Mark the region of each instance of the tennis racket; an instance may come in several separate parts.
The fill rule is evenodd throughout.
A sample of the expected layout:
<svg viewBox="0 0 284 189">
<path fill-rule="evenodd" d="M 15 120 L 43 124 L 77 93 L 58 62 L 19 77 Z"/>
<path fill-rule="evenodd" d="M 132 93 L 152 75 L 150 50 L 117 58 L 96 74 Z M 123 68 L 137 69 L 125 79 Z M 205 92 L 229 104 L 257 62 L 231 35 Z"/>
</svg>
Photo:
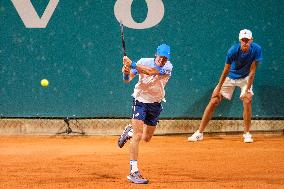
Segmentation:
<svg viewBox="0 0 284 189">
<path fill-rule="evenodd" d="M 120 22 L 120 27 L 121 35 L 122 45 L 123 55 L 126 56 L 126 49 L 125 45 L 124 32 L 124 24 L 123 26 L 122 22 Z"/>
</svg>

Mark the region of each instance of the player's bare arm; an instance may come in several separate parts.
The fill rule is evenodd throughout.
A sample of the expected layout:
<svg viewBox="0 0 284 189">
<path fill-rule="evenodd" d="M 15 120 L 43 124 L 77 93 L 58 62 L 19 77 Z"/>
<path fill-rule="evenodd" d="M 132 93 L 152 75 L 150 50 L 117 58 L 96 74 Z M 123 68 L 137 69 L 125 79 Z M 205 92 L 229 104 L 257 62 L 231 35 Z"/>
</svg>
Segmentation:
<svg viewBox="0 0 284 189">
<path fill-rule="evenodd" d="M 223 71 L 221 75 L 218 83 L 212 94 L 212 98 L 218 96 L 220 96 L 220 91 L 223 84 L 229 72 L 231 65 L 226 63 L 224 67 Z"/>
<path fill-rule="evenodd" d="M 141 65 L 137 65 L 136 70 L 140 73 L 142 73 L 148 75 L 162 75 L 159 73 L 161 72 L 156 69 L 157 68 L 152 68 L 145 66 Z"/>
<path fill-rule="evenodd" d="M 249 91 L 249 90 L 251 87 L 253 83 L 254 79 L 257 66 L 257 61 L 253 61 L 253 63 L 251 65 L 249 75 L 247 87 L 245 93 L 243 97 L 248 99 L 251 100 L 252 96 L 252 95 Z"/>
<path fill-rule="evenodd" d="M 135 69 L 139 72 L 137 73 L 142 73 L 148 75 L 163 75 L 158 69 L 154 68 L 141 65 L 136 65 L 135 63 Z M 124 56 L 123 59 L 123 63 L 126 67 L 130 68 L 131 67 L 133 63 L 131 59 L 130 59 L 126 56 Z"/>
<path fill-rule="evenodd" d="M 246 92 L 249 91 L 249 90 L 251 87 L 253 83 L 254 79 L 257 66 L 257 61 L 253 61 L 253 63 L 251 65 L 250 69 L 248 82 Z"/>
</svg>

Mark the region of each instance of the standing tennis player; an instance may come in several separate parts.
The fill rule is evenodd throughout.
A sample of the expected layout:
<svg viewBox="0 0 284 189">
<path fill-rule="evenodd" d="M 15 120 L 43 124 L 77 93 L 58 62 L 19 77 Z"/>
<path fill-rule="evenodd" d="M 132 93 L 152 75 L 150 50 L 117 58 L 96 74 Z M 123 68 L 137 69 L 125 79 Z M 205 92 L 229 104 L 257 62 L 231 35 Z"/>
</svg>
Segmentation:
<svg viewBox="0 0 284 189">
<path fill-rule="evenodd" d="M 253 42 L 252 32 L 246 29 L 242 29 L 239 34 L 239 43 L 232 46 L 227 53 L 225 66 L 218 83 L 212 94 L 211 99 L 204 112 L 199 128 L 193 135 L 188 138 L 189 141 L 196 141 L 203 140 L 203 132 L 206 126 L 210 120 L 216 107 L 219 105 L 223 97 L 229 100 L 231 99 L 234 91 L 235 87 L 240 87 L 241 91 L 240 98 L 243 102 L 243 120 L 244 132 L 243 137 L 245 143 L 249 143 L 253 142 L 252 135 L 249 133 L 251 125 L 252 107 L 252 100 L 253 92 L 252 88 L 257 65 L 262 59 L 262 52 L 261 47 L 257 44 Z"/>
<path fill-rule="evenodd" d="M 138 155 L 138 147 L 141 140 L 148 142 L 151 140 L 158 122 L 158 118 L 163 108 L 160 102 L 164 101 L 165 93 L 165 87 L 171 75 L 172 67 L 173 67 L 169 60 L 170 58 L 170 46 L 163 44 L 158 47 L 154 58 L 141 58 L 137 63 L 131 60 L 126 56 L 123 57 L 123 63 L 124 65 L 122 69 L 124 82 L 128 83 L 137 75 L 139 75 L 139 79 L 134 89 L 134 93 L 132 95 L 133 99 L 132 112 L 132 124 L 125 127 L 124 131 L 118 140 L 118 145 L 121 149 L 127 141 L 127 140 L 132 139 L 129 147 L 130 153 L 130 173 L 127 177 L 128 181 L 138 184 L 147 184 L 149 181 L 143 177 L 139 171 L 137 163 Z"/>
</svg>

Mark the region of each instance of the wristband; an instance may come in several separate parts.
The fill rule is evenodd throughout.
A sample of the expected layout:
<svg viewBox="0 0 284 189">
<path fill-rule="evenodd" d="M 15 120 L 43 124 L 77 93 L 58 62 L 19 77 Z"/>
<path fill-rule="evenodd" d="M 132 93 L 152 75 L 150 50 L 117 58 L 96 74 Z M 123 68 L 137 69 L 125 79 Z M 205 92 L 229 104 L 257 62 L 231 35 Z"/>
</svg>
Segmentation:
<svg viewBox="0 0 284 189">
<path fill-rule="evenodd" d="M 131 62 L 130 68 L 135 69 L 136 69 L 137 65 L 136 62 L 132 61 L 132 64 Z"/>
<path fill-rule="evenodd" d="M 138 74 L 138 71 L 135 69 L 131 69 L 131 73 L 134 75 Z"/>
<path fill-rule="evenodd" d="M 158 66 L 154 67 L 158 70 L 160 75 L 165 75 L 166 74 L 166 70 Z"/>
<path fill-rule="evenodd" d="M 128 81 L 129 79 L 129 75 L 124 73 L 123 74 L 123 80 L 124 80 Z"/>
</svg>

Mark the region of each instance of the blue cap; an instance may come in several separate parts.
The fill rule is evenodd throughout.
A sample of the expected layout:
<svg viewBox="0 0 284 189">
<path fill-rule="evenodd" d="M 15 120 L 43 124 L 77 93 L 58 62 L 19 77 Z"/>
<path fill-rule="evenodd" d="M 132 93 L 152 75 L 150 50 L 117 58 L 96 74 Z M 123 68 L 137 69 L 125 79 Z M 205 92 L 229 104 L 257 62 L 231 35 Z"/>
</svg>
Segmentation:
<svg viewBox="0 0 284 189">
<path fill-rule="evenodd" d="M 169 60 L 170 56 L 170 46 L 169 46 L 165 44 L 160 44 L 162 45 L 158 46 L 156 54 L 160 56 L 164 56 L 168 58 Z"/>
</svg>

